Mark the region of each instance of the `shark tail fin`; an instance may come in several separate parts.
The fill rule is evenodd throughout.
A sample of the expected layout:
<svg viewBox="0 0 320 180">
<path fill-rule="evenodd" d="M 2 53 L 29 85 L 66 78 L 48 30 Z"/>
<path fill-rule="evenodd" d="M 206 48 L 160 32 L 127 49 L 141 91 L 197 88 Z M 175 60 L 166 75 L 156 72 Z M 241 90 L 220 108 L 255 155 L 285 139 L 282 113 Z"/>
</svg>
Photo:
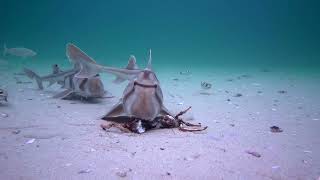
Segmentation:
<svg viewBox="0 0 320 180">
<path fill-rule="evenodd" d="M 35 79 L 38 85 L 39 89 L 43 89 L 43 86 L 41 77 L 37 74 L 31 70 L 26 68 L 24 68 L 24 71 L 28 78 L 29 77 L 31 79 Z"/>
<path fill-rule="evenodd" d="M 6 56 L 8 49 L 5 43 L 4 45 L 3 56 Z"/>
</svg>

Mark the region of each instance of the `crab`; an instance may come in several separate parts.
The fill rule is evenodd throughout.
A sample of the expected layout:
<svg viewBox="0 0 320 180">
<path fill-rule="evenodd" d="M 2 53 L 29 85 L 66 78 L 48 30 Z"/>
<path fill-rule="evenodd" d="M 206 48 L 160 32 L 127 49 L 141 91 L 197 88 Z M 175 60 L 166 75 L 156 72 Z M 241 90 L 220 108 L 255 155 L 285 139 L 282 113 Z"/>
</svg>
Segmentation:
<svg viewBox="0 0 320 180">
<path fill-rule="evenodd" d="M 202 131 L 207 129 L 207 126 L 201 127 L 201 123 L 197 124 L 193 124 L 188 122 L 186 122 L 179 117 L 181 116 L 191 109 L 191 106 L 185 110 L 180 112 L 176 115 L 175 116 L 167 115 L 158 116 L 157 118 L 152 121 L 140 119 L 135 117 L 129 117 L 123 122 L 111 122 L 107 124 L 102 124 L 100 125 L 103 130 L 105 130 L 109 129 L 113 127 L 120 129 L 123 132 L 129 133 L 132 132 L 140 134 L 145 132 L 145 131 L 153 129 L 168 128 L 178 128 L 180 131 L 187 132 Z"/>
</svg>

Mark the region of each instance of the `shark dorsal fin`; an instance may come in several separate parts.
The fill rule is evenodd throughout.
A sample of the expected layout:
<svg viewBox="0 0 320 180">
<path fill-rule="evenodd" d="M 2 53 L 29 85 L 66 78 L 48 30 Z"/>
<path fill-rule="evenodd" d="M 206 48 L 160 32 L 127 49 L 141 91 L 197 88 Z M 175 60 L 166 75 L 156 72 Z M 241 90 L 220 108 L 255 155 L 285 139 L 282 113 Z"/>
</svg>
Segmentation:
<svg viewBox="0 0 320 180">
<path fill-rule="evenodd" d="M 149 49 L 149 56 L 148 63 L 146 69 L 147 69 L 151 70 L 152 68 L 152 58 L 151 49 Z"/>
<path fill-rule="evenodd" d="M 66 54 L 70 61 L 76 64 L 80 62 L 78 61 L 85 61 L 87 62 L 96 64 L 96 62 L 90 57 L 79 48 L 73 44 L 72 43 L 68 43 L 66 49 L 67 47 Z"/>
</svg>

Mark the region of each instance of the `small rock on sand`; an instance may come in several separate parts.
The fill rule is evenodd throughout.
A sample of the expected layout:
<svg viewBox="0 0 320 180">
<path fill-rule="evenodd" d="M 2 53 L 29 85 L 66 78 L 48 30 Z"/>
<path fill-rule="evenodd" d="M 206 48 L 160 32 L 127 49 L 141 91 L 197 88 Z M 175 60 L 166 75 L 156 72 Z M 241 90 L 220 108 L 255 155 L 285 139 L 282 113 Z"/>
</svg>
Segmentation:
<svg viewBox="0 0 320 180">
<path fill-rule="evenodd" d="M 258 158 L 262 157 L 260 156 L 262 155 L 257 152 L 248 150 L 244 152 L 246 152 L 246 153 L 256 157 Z"/>
<path fill-rule="evenodd" d="M 281 94 L 286 94 L 288 92 L 284 90 L 279 90 L 278 93 Z"/>
<path fill-rule="evenodd" d="M 89 173 L 92 171 L 89 169 L 84 169 L 86 170 L 82 170 L 78 171 L 78 174 L 82 174 Z"/>
<path fill-rule="evenodd" d="M 5 113 L 0 113 L 0 117 L 5 118 L 9 117 L 9 115 Z"/>
<path fill-rule="evenodd" d="M 270 131 L 274 133 L 279 133 L 284 131 L 280 128 L 276 126 L 271 126 L 270 129 Z"/>
<path fill-rule="evenodd" d="M 238 93 L 233 96 L 235 97 L 240 97 L 244 96 L 240 93 Z"/>
<path fill-rule="evenodd" d="M 18 130 L 15 130 L 11 132 L 14 134 L 18 134 L 22 131 Z"/>
<path fill-rule="evenodd" d="M 123 171 L 120 171 L 116 173 L 116 175 L 123 178 L 127 176 L 127 172 Z"/>
<path fill-rule="evenodd" d="M 31 144 L 35 142 L 35 139 L 34 138 L 29 140 L 25 143 L 27 144 Z"/>
</svg>

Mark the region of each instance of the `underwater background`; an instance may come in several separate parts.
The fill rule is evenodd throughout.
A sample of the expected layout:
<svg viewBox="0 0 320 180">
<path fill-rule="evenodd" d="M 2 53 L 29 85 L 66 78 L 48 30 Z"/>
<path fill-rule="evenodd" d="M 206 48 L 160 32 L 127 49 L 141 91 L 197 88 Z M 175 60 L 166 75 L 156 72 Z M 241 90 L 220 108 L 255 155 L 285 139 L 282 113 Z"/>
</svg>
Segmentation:
<svg viewBox="0 0 320 180">
<path fill-rule="evenodd" d="M 74 43 L 101 64 L 116 66 L 125 66 L 130 53 L 136 55 L 139 66 L 144 66 L 147 54 L 147 49 L 152 48 L 153 52 L 154 65 L 159 69 L 167 67 L 194 68 L 212 68 L 221 67 L 228 68 L 241 66 L 246 67 L 268 67 L 295 68 L 303 67 L 309 69 L 319 68 L 320 48 L 320 20 L 319 1 L 283 0 L 214 0 L 185 1 L 171 0 L 164 0 L 160 1 L 150 0 L 131 1 L 127 0 L 89 1 L 70 0 L 44 1 L 32 0 L 28 1 L 8 0 L 2 0 L 0 7 L 1 26 L 0 31 L 0 43 L 5 44 L 9 47 L 26 47 L 35 51 L 39 54 L 27 63 L 34 65 L 50 65 L 56 63 L 69 65 L 65 55 L 65 45 L 69 42 Z M 24 60 L 16 60 L 9 63 L 20 63 Z"/>
<path fill-rule="evenodd" d="M 163 0 L 94 0 L 90 1 L 74 0 L 0 0 L 0 180 L 31 179 L 76 179 L 177 179 L 189 180 L 198 179 L 235 179 L 258 180 L 283 179 L 296 180 L 307 179 L 320 180 L 320 95 L 320 1 L 314 0 Z M 77 78 L 71 83 L 64 78 L 53 81 L 42 76 L 53 74 L 52 64 L 58 64 L 64 72 L 73 68 L 66 56 L 66 45 L 70 41 L 100 64 L 115 67 L 125 67 L 131 54 L 135 55 L 140 69 L 146 66 L 148 49 L 152 48 L 152 67 L 161 83 L 153 82 L 159 96 L 160 83 L 164 101 L 154 98 L 152 89 L 142 94 L 143 99 L 152 98 L 152 107 L 163 106 L 174 115 L 192 106 L 182 119 L 193 124 L 201 123 L 201 127 L 208 127 L 202 132 L 183 132 L 180 127 L 167 129 L 153 129 L 143 134 L 123 133 L 118 128 L 102 130 L 101 124 L 108 123 L 100 119 L 128 96 L 142 97 L 133 89 L 123 97 L 123 91 L 127 90 L 128 80 L 120 84 L 113 83 L 115 75 L 100 73 L 105 93 L 101 98 L 88 98 L 76 89 L 86 87 L 87 78 L 79 83 Z M 7 48 L 23 47 L 36 51 L 36 56 L 23 58 L 10 55 L 2 56 L 5 44 Z M 58 94 L 79 93 L 80 97 L 66 99 Z M 28 71 L 23 71 L 25 66 L 42 77 L 28 75 Z M 37 79 L 45 81 L 43 91 L 39 87 Z M 139 111 L 148 114 L 148 110 L 139 107 Z M 74 88 L 62 87 L 67 82 Z M 88 83 L 89 88 L 97 86 Z"/>
</svg>

